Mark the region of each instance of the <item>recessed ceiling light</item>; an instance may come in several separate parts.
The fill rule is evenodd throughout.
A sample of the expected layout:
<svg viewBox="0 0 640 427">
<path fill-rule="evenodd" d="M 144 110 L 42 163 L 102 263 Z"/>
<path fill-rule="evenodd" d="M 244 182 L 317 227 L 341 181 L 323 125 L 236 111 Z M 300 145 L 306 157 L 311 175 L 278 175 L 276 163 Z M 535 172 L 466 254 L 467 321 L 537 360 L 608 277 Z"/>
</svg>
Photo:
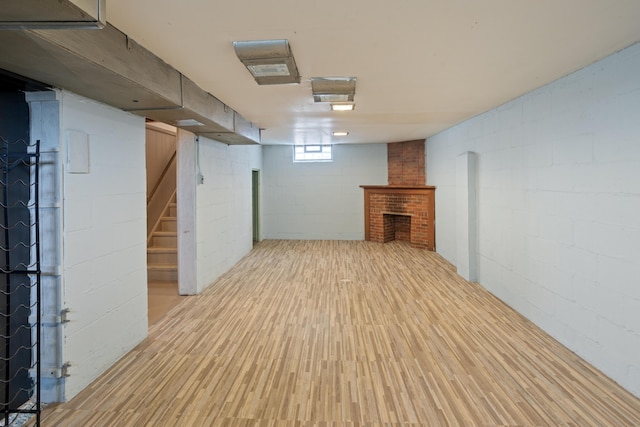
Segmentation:
<svg viewBox="0 0 640 427">
<path fill-rule="evenodd" d="M 300 76 L 287 39 L 282 39 L 278 40 L 233 41 L 234 48 L 239 59 L 248 69 L 258 84 L 262 85 L 269 84 L 277 84 L 300 83 Z"/>
<path fill-rule="evenodd" d="M 351 103 L 344 103 L 336 104 L 332 103 L 330 108 L 334 111 L 350 111 L 354 109 L 355 108 L 355 104 Z"/>
<path fill-rule="evenodd" d="M 350 133 L 348 132 L 343 131 L 339 131 L 337 132 L 333 132 L 332 135 L 335 136 L 346 136 Z"/>
</svg>

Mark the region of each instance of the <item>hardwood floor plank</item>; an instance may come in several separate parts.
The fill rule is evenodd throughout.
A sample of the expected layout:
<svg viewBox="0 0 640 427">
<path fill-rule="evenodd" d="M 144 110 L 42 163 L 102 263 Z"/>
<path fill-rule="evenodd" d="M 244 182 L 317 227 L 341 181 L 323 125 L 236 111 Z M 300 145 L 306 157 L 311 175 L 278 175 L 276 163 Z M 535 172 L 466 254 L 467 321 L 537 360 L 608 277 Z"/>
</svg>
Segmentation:
<svg viewBox="0 0 640 427">
<path fill-rule="evenodd" d="M 161 317 L 187 297 L 179 295 L 177 282 L 148 281 L 148 322 L 150 325 L 156 323 Z"/>
<path fill-rule="evenodd" d="M 148 338 L 70 402 L 45 410 L 43 426 L 352 426 L 573 426 L 640 426 L 640 401 L 476 284 L 465 281 L 436 253 L 415 249 L 400 241 L 386 244 L 346 241 L 263 241 L 250 254 L 201 294 L 184 301 L 151 326 Z"/>
</svg>

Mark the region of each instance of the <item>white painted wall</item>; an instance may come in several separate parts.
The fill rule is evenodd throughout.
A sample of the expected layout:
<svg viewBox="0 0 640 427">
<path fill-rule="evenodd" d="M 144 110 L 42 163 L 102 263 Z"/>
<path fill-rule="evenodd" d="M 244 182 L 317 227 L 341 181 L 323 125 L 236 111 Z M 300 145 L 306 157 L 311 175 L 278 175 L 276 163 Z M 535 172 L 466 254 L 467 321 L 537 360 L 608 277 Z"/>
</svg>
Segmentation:
<svg viewBox="0 0 640 427">
<path fill-rule="evenodd" d="M 197 292 L 199 293 L 246 255 L 252 248 L 252 169 L 262 170 L 262 146 L 227 145 L 201 136 L 196 146 L 197 166 L 203 177 L 203 183 L 198 185 L 196 196 L 197 203 L 196 214 Z"/>
<path fill-rule="evenodd" d="M 478 282 L 636 395 L 640 396 L 640 226 L 640 43 L 489 112 L 474 118 L 427 140 L 427 183 L 436 186 L 437 249 L 446 258 L 456 264 L 455 185 L 456 155 L 473 150 L 478 156 Z"/>
<path fill-rule="evenodd" d="M 361 145 L 333 145 L 333 162 L 303 163 L 293 163 L 293 148 L 289 146 L 264 146 L 264 182 L 263 236 L 268 239 L 357 240 L 364 240 L 364 195 L 360 185 L 387 185 L 387 148 L 386 144 L 365 144 Z"/>
<path fill-rule="evenodd" d="M 145 143 L 145 119 L 63 91 L 61 102 L 61 157 L 63 161 L 63 306 L 70 310 L 69 321 L 64 327 L 63 360 L 71 364 L 66 384 L 65 399 L 70 399 L 147 336 L 146 210 Z M 69 173 L 69 165 L 66 161 L 72 153 L 67 150 L 67 135 L 69 130 L 84 132 L 89 140 L 89 173 Z"/>
</svg>

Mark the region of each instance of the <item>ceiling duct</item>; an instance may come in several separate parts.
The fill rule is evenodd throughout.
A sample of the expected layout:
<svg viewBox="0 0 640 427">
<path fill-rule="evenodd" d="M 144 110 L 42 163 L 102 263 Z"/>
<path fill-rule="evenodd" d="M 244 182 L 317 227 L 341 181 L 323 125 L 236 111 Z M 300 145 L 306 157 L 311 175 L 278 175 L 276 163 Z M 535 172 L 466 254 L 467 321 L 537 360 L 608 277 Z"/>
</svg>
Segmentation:
<svg viewBox="0 0 640 427">
<path fill-rule="evenodd" d="M 180 106 L 182 101 L 180 73 L 123 34 L 108 24 L 104 29 L 95 31 L 75 30 L 44 30 L 0 31 L 0 67 L 7 70 L 56 87 L 62 88 L 125 110 L 139 109 L 168 108 Z"/>
<path fill-rule="evenodd" d="M 214 139 L 232 145 L 247 144 L 249 140 L 256 144 L 260 139 L 260 130 L 236 112 L 212 95 L 202 90 L 193 82 L 182 75 L 181 84 L 182 102 L 181 106 L 170 108 L 146 109 L 129 110 L 134 113 L 184 129 L 188 130 L 196 134 Z"/>
<path fill-rule="evenodd" d="M 259 129 L 169 65 L 111 25 L 107 24 L 103 29 L 96 31 L 62 29 L 47 30 L 0 31 L 0 68 L 52 86 L 68 90 L 78 94 L 139 115 L 172 124 L 200 135 L 215 135 L 218 141 L 229 144 L 258 144 L 260 139 Z"/>
<path fill-rule="evenodd" d="M 196 133 L 228 131 L 233 128 L 233 111 L 216 98 L 200 89 L 197 85 L 182 75 L 180 83 L 182 98 L 180 105 L 169 108 L 152 108 L 130 109 L 129 111 L 155 120 L 164 122 Z"/>
<path fill-rule="evenodd" d="M 42 29 L 65 28 L 78 28 L 95 29 L 102 28 L 106 25 L 105 10 L 105 0 L 70 0 L 62 1 L 40 0 L 2 0 L 0 12 L 0 29 Z"/>
</svg>

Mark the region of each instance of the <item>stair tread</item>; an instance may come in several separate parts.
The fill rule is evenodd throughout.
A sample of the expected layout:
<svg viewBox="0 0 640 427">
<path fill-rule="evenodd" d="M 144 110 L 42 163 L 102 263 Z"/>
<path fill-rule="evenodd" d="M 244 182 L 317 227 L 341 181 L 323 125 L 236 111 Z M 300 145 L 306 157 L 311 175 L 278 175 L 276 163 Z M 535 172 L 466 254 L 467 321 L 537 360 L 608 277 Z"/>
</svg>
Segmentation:
<svg viewBox="0 0 640 427">
<path fill-rule="evenodd" d="M 147 248 L 147 252 L 158 253 L 177 253 L 177 248 L 175 247 L 152 246 Z"/>
<path fill-rule="evenodd" d="M 159 270 L 170 271 L 177 270 L 177 265 L 173 264 L 148 264 L 147 267 L 148 270 Z"/>
<path fill-rule="evenodd" d="M 157 230 L 159 231 L 154 231 L 152 234 L 152 236 L 177 236 L 177 231 L 165 231 Z"/>
<path fill-rule="evenodd" d="M 150 235 L 147 244 L 147 275 L 150 280 L 165 281 L 175 281 L 178 279 L 177 250 L 177 204 L 174 202 L 169 203 L 159 219 L 155 229 Z"/>
</svg>

